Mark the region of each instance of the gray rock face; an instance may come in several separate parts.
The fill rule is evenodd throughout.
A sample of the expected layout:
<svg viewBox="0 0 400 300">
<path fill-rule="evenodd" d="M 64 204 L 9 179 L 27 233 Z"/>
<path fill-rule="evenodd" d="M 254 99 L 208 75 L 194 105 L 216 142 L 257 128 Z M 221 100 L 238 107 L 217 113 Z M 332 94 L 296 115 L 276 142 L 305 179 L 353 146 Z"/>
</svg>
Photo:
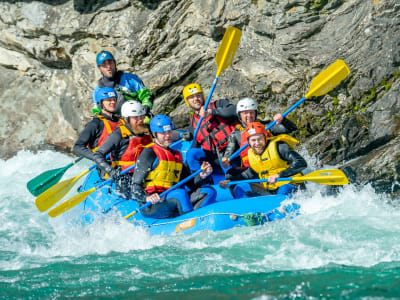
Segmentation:
<svg viewBox="0 0 400 300">
<path fill-rule="evenodd" d="M 319 158 L 322 164 L 353 166 L 361 182 L 371 182 L 381 191 L 397 193 L 396 183 L 399 179 L 399 139 L 400 117 L 399 113 L 400 37 L 400 1 L 339 0 L 323 1 L 301 0 L 281 1 L 277 0 L 235 1 L 220 0 L 112 1 L 61 0 L 56 1 L 9 1 L 0 3 L 0 95 L 1 99 L 0 158 L 8 158 L 21 149 L 37 149 L 51 147 L 69 151 L 83 126 L 89 120 L 92 103 L 91 94 L 100 74 L 95 65 L 95 55 L 102 49 L 111 50 L 115 55 L 119 68 L 137 74 L 156 96 L 153 113 L 168 113 L 178 127 L 187 127 L 189 113 L 181 94 L 183 87 L 190 82 L 199 82 L 208 94 L 216 73 L 215 56 L 226 27 L 235 26 L 242 30 L 243 35 L 233 63 L 221 75 L 213 98 L 227 97 L 235 102 L 246 96 L 252 96 L 260 102 L 260 115 L 269 118 L 275 113 L 284 111 L 306 94 L 312 80 L 320 71 L 339 58 L 347 62 L 352 74 L 329 94 L 308 100 L 290 115 L 300 129 L 297 136 L 311 153 Z"/>
</svg>

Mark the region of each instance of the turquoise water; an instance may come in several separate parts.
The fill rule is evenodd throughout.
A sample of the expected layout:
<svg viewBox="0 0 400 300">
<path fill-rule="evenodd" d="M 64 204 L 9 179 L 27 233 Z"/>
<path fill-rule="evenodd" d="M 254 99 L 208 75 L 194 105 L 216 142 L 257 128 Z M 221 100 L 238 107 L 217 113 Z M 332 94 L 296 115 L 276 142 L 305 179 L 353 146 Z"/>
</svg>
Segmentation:
<svg viewBox="0 0 400 300">
<path fill-rule="evenodd" d="M 133 226 L 120 218 L 100 218 L 88 227 L 73 226 L 62 216 L 52 219 L 47 214 L 38 212 L 34 204 L 35 197 L 31 196 L 25 187 L 28 181 L 43 171 L 67 165 L 73 159 L 60 153 L 47 151 L 37 154 L 22 152 L 12 159 L 0 162 L 0 298 L 109 298 L 168 299 L 187 298 L 196 299 L 227 298 L 231 299 L 332 298 L 352 299 L 357 298 L 400 298 L 400 208 L 393 204 L 388 197 L 376 194 L 370 186 L 357 187 L 348 186 L 335 196 L 323 196 L 323 186 L 308 183 L 308 191 L 294 195 L 296 202 L 301 204 L 301 215 L 293 219 L 283 220 L 263 226 L 238 228 L 221 232 L 200 232 L 195 234 L 158 237 L 151 236 L 144 230 Z M 64 178 L 72 178 L 91 164 L 82 162 L 68 170 Z"/>
</svg>

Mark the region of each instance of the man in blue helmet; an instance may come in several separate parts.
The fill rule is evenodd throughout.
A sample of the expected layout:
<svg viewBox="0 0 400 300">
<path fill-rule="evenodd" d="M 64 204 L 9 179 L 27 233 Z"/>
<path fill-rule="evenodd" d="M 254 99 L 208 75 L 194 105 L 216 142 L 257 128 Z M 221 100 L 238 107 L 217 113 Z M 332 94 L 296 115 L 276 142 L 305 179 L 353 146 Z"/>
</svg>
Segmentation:
<svg viewBox="0 0 400 300">
<path fill-rule="evenodd" d="M 116 113 L 119 114 L 123 103 L 127 100 L 136 100 L 142 103 L 145 109 L 147 117 L 148 117 L 153 106 L 153 97 L 149 89 L 145 87 L 141 79 L 137 75 L 123 72 L 124 71 L 117 70 L 115 57 L 108 51 L 101 51 L 96 58 L 96 63 L 100 72 L 101 72 L 102 76 L 99 80 L 93 94 L 93 99 L 98 89 L 102 87 L 110 87 L 114 89 L 118 92 L 118 99 Z M 96 113 L 96 108 L 94 108 L 92 112 Z"/>
<path fill-rule="evenodd" d="M 160 219 L 174 217 L 211 203 L 215 200 L 215 191 L 211 188 L 201 188 L 202 185 L 209 183 L 207 178 L 213 171 L 209 162 L 204 161 L 200 167 L 204 170 L 193 179 L 187 182 L 186 186 L 190 191 L 190 196 L 185 188 L 178 188 L 168 193 L 166 197 L 160 198 L 159 194 L 167 190 L 184 178 L 190 175 L 188 168 L 183 164 L 182 153 L 176 150 L 169 148 L 173 140 L 173 131 L 174 127 L 170 118 L 164 115 L 157 115 L 150 121 L 150 129 L 154 137 L 154 143 L 144 147 L 136 162 L 136 167 L 132 179 L 132 194 L 135 199 L 141 203 L 151 202 L 152 206 L 143 209 L 141 213 L 146 216 Z"/>
<path fill-rule="evenodd" d="M 83 129 L 74 145 L 73 149 L 75 153 L 88 159 L 94 160 L 93 152 L 99 147 L 116 128 L 120 124 L 124 122 L 115 114 L 117 103 L 117 94 L 115 90 L 109 87 L 103 87 L 96 90 L 94 97 L 96 104 L 101 108 L 101 112 L 95 115 L 91 121 L 86 124 L 84 129 Z"/>
</svg>

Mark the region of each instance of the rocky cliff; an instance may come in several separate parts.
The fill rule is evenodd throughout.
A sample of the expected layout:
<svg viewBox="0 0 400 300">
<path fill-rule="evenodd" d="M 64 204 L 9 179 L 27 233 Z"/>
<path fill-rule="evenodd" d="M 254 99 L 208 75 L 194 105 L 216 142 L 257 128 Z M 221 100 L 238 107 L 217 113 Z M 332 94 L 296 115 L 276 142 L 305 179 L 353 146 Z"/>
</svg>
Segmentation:
<svg viewBox="0 0 400 300">
<path fill-rule="evenodd" d="M 138 74 L 156 96 L 154 113 L 168 113 L 179 127 L 184 127 L 188 122 L 188 112 L 181 95 L 183 87 L 194 80 L 209 90 L 216 72 L 215 56 L 226 26 L 240 27 L 243 35 L 233 63 L 221 76 L 213 97 L 228 97 L 235 102 L 243 96 L 252 96 L 262 103 L 260 111 L 262 116 L 269 117 L 288 108 L 306 93 L 312 79 L 324 68 L 340 57 L 351 69 L 351 75 L 328 95 L 308 100 L 289 116 L 300 128 L 296 137 L 302 141 L 302 145 L 324 165 L 352 166 L 360 183 L 372 182 L 378 191 L 399 193 L 400 153 L 400 98 L 400 0 L 175 0 L 158 1 L 122 0 L 53 0 L 35 1 L 26 0 L 0 2 L 0 93 L 1 99 L 0 156 L 7 159 L 21 149 L 39 149 L 53 147 L 69 151 L 77 135 L 89 118 L 92 104 L 91 93 L 100 75 L 95 65 L 95 54 L 104 48 L 115 53 L 119 69 Z"/>
</svg>

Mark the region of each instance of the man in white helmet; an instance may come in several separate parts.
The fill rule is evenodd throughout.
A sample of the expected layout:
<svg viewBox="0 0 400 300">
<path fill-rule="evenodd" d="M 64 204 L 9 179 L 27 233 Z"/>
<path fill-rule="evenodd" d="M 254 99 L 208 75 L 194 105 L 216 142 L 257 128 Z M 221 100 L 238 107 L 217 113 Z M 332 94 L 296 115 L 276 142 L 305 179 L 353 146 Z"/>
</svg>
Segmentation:
<svg viewBox="0 0 400 300">
<path fill-rule="evenodd" d="M 94 154 L 94 159 L 100 169 L 110 175 L 113 179 L 117 179 L 117 189 L 122 194 L 121 196 L 129 197 L 130 191 L 130 180 L 133 170 L 126 174 L 126 176 L 119 176 L 120 172 L 134 164 L 139 154 L 138 151 L 138 146 L 144 146 L 152 143 L 152 138 L 148 126 L 144 124 L 144 122 L 146 111 L 141 103 L 137 101 L 127 101 L 122 105 L 121 112 L 121 116 L 125 119 L 125 124 L 118 126 L 116 130 L 114 131 Z M 106 159 L 107 153 L 111 153 L 112 161 L 111 165 Z"/>
<path fill-rule="evenodd" d="M 236 167 L 247 168 L 249 167 L 247 154 L 248 152 L 248 147 L 240 153 L 240 158 L 238 157 L 231 162 L 229 159 L 230 156 L 247 143 L 247 141 L 242 135 L 243 132 L 247 125 L 253 122 L 257 121 L 257 112 L 258 104 L 253 98 L 243 98 L 236 104 L 236 112 L 241 124 L 237 125 L 235 131 L 231 133 L 226 150 L 220 164 L 225 168 L 229 168 L 233 163 Z M 276 123 L 270 130 L 271 135 L 288 134 L 298 129 L 295 124 L 285 118 L 283 118 L 281 114 L 276 114 L 273 118 Z M 266 124 L 270 123 L 270 121 L 260 123 Z"/>
</svg>

